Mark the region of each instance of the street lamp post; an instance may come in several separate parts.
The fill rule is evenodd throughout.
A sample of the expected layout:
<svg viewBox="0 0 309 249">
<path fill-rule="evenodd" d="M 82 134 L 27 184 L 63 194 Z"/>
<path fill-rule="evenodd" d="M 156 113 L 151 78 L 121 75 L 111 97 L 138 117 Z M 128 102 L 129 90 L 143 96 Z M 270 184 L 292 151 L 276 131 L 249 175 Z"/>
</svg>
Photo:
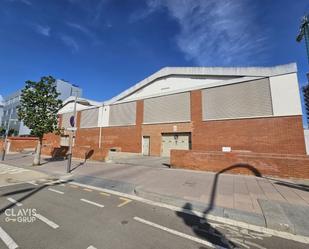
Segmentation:
<svg viewBox="0 0 309 249">
<path fill-rule="evenodd" d="M 69 173 L 70 173 L 71 169 L 72 154 L 73 138 L 75 138 L 76 122 L 77 111 L 76 108 L 77 102 L 77 98 L 78 92 L 76 92 L 74 104 L 73 116 L 73 120 L 72 131 L 69 138 L 69 145 L 68 158 L 66 172 Z"/>
<path fill-rule="evenodd" d="M 10 114 L 8 122 L 6 131 L 4 144 L 3 149 L 2 157 L 2 161 L 4 161 L 6 153 L 6 151 L 8 136 L 10 127 L 10 123 L 11 121 L 15 121 L 17 119 L 11 119 L 12 112 L 10 112 Z"/>
</svg>

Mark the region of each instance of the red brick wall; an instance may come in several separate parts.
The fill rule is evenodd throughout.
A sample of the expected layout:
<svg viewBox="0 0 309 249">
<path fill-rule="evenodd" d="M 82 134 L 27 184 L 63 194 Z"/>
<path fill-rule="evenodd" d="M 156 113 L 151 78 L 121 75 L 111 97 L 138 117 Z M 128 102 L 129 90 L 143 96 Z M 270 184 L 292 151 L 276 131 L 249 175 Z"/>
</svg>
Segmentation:
<svg viewBox="0 0 309 249">
<path fill-rule="evenodd" d="M 202 121 L 202 100 L 201 91 L 199 90 L 191 92 L 191 99 L 192 103 L 191 112 L 191 116 L 193 124 L 192 145 L 192 150 L 215 151 L 221 151 L 223 146 L 227 146 L 232 148 L 232 150 L 243 150 L 255 152 L 268 153 L 295 154 L 306 154 L 303 129 L 302 118 L 301 116 L 278 117 L 262 118 L 238 119 L 230 120 L 208 121 Z"/>
<path fill-rule="evenodd" d="M 145 136 L 150 136 L 150 155 L 155 156 L 160 156 L 161 154 L 161 144 L 162 138 L 161 134 L 163 133 L 182 132 L 191 132 L 192 128 L 192 127 L 191 123 L 170 123 L 168 124 L 156 124 L 142 125 L 142 135 Z M 177 131 L 174 130 L 175 125 L 177 127 Z"/>
<path fill-rule="evenodd" d="M 219 152 L 205 152 L 197 151 L 171 150 L 171 163 L 172 167 L 215 172 L 237 174 L 246 174 L 267 176 L 273 176 L 287 178 L 291 177 L 296 178 L 309 178 L 309 156 L 303 156 L 275 154 L 251 153 L 241 153 L 233 152 L 229 153 Z"/>
<path fill-rule="evenodd" d="M 37 145 L 37 138 L 33 137 L 10 137 L 9 136 L 8 141 L 10 144 L 9 152 L 20 152 L 26 149 L 31 149 L 35 150 L 35 149 Z"/>
<path fill-rule="evenodd" d="M 141 125 L 143 121 L 143 101 L 137 101 L 136 120 L 136 125 L 126 126 L 104 127 L 102 133 L 103 137 L 102 141 L 103 143 L 103 147 L 108 149 L 112 148 L 116 148 L 123 152 L 128 152 L 141 153 L 141 141 L 142 137 L 141 134 L 142 129 Z"/>
</svg>

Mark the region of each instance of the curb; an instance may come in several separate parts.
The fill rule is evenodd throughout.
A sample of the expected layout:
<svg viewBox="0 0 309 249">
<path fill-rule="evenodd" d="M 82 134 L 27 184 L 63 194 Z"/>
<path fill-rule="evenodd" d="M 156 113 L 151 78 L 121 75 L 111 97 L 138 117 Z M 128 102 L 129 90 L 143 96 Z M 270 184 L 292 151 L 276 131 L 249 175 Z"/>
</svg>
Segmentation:
<svg viewBox="0 0 309 249">
<path fill-rule="evenodd" d="M 190 207 L 189 211 L 195 211 L 203 213 L 206 218 L 209 215 L 233 220 L 246 223 L 257 226 L 277 230 L 275 231 L 286 232 L 292 234 L 298 234 L 304 236 L 308 234 L 304 234 L 300 231 L 294 231 L 296 230 L 293 224 L 289 223 L 290 224 L 284 223 L 284 220 L 277 219 L 273 220 L 272 217 L 268 217 L 264 215 L 260 214 L 252 213 L 235 209 L 225 208 L 214 206 L 209 212 L 205 213 L 205 209 L 207 209 L 207 204 L 196 201 L 189 200 L 166 195 L 160 194 L 143 189 L 141 185 L 135 188 L 134 192 L 137 196 L 157 202 L 163 203 L 181 208 Z"/>
</svg>

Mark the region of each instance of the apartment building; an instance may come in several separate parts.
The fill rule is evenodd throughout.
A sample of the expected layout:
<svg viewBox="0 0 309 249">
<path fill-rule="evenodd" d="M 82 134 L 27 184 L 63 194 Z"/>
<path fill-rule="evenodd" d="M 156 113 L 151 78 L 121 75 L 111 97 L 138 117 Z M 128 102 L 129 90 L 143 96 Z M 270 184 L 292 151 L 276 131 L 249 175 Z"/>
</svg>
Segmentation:
<svg viewBox="0 0 309 249">
<path fill-rule="evenodd" d="M 5 128 L 9 125 L 7 124 L 10 123 L 10 129 L 14 129 L 18 135 L 26 135 L 30 134 L 30 130 L 26 127 L 22 121 L 18 121 L 17 109 L 20 103 L 21 94 L 21 90 L 19 90 L 14 93 L 8 96 L 4 97 L 3 106 L 3 113 L 1 116 L 1 121 L 0 125 Z M 61 93 L 60 94 L 59 99 L 64 100 L 71 96 L 75 96 L 82 97 L 82 89 L 70 83 L 63 80 L 57 80 L 55 81 L 57 92 Z"/>
</svg>

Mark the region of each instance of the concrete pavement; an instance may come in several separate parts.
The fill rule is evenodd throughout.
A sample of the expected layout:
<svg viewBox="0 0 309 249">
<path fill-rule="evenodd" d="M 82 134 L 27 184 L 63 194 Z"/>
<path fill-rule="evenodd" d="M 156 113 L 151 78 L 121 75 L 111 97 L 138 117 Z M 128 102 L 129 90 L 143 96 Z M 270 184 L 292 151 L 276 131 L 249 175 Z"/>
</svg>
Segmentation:
<svg viewBox="0 0 309 249">
<path fill-rule="evenodd" d="M 4 186 L 19 183 L 35 180 L 39 179 L 48 178 L 48 175 L 41 172 L 36 171 L 13 166 L 1 163 L 0 164 L 0 186 Z"/>
<path fill-rule="evenodd" d="M 103 189 L 95 188 L 65 181 L 46 181 L 36 185 L 25 183 L 0 188 L 0 248 L 16 248 L 31 249 L 35 248 L 54 249 L 68 249 L 149 248 L 178 248 L 182 249 L 231 248 L 296 248 L 300 249 L 307 248 L 309 240 L 304 243 L 266 233 L 238 227 L 204 219 L 182 212 L 192 209 L 190 203 L 186 203 L 179 211 L 174 211 L 120 196 L 107 192 Z"/>
<path fill-rule="evenodd" d="M 275 179 L 267 177 L 258 177 L 226 174 L 218 175 L 212 173 L 175 169 L 170 169 L 166 167 L 154 167 L 144 166 L 138 163 L 134 164 L 111 164 L 89 161 L 85 163 L 74 160 L 71 174 L 72 178 L 79 182 L 132 194 L 136 194 L 145 198 L 181 207 L 187 203 L 191 203 L 193 209 L 205 214 L 228 218 L 281 231 L 308 236 L 309 224 L 309 186 L 307 181 L 295 181 L 284 179 Z M 36 169 L 49 174 L 60 176 L 64 174 L 66 161 L 50 161 L 46 158 L 46 163 Z M 5 163 L 28 168 L 32 160 L 31 156 L 21 158 L 21 155 L 11 155 Z"/>
</svg>

